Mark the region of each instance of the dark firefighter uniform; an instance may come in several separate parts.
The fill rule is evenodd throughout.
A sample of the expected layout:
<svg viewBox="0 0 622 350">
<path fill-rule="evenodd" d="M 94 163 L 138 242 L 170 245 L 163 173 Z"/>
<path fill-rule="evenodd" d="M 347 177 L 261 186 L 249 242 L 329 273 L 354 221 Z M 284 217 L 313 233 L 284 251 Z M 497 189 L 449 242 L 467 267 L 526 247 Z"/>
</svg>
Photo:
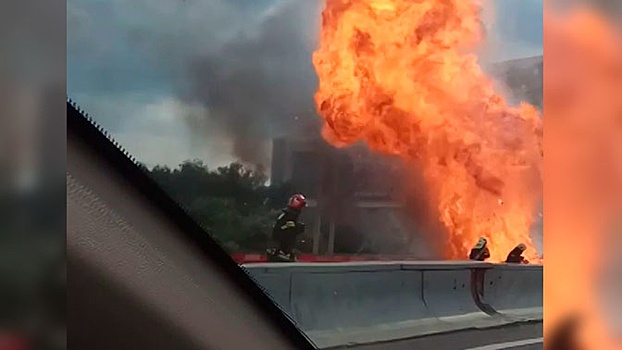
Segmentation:
<svg viewBox="0 0 622 350">
<path fill-rule="evenodd" d="M 521 243 L 516 246 L 508 255 L 506 261 L 506 263 L 516 263 L 527 264 L 529 263 L 527 259 L 525 259 L 522 255 L 526 249 L 525 245 Z"/>
<path fill-rule="evenodd" d="M 277 249 L 286 254 L 292 253 L 297 238 L 305 229 L 305 225 L 298 221 L 302 209 L 306 204 L 306 198 L 302 195 L 295 195 L 290 198 L 287 208 L 283 209 L 281 213 L 277 218 L 275 225 L 274 223 L 272 234 L 273 238 L 277 243 Z"/>
<path fill-rule="evenodd" d="M 483 261 L 489 258 L 490 254 L 489 250 L 487 246 L 487 240 L 483 237 L 478 240 L 478 241 L 476 245 L 472 248 L 470 252 L 469 257 L 470 260 Z"/>
</svg>

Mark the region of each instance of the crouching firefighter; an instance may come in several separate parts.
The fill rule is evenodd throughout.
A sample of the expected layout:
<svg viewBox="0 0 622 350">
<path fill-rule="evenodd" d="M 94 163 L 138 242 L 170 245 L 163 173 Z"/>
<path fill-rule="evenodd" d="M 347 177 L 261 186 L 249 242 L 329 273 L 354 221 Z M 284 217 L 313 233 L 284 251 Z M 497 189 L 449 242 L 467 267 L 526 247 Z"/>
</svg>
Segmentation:
<svg viewBox="0 0 622 350">
<path fill-rule="evenodd" d="M 519 243 L 508 255 L 506 260 L 506 264 L 507 263 L 530 264 L 528 260 L 522 256 L 526 249 L 526 245 L 522 243 Z"/>
<path fill-rule="evenodd" d="M 487 242 L 486 238 L 482 237 L 480 237 L 476 245 L 471 249 L 469 257 L 470 260 L 483 261 L 484 261 L 490 257 L 490 253 L 488 248 L 487 246 Z"/>
<path fill-rule="evenodd" d="M 298 220 L 302 210 L 306 205 L 306 199 L 304 195 L 300 194 L 295 194 L 289 199 L 287 208 L 282 209 L 281 213 L 277 218 L 275 225 L 273 226 L 272 237 L 277 244 L 277 248 L 268 250 L 268 258 L 280 261 L 295 261 L 294 247 L 298 236 L 303 233 L 305 229 L 305 225 Z"/>
</svg>

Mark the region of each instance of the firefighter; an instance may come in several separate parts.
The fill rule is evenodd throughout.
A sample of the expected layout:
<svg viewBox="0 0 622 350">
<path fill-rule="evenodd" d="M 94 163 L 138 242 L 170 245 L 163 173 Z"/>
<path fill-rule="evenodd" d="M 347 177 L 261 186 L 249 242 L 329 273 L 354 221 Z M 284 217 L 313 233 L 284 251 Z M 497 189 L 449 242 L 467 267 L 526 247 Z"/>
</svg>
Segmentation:
<svg viewBox="0 0 622 350">
<path fill-rule="evenodd" d="M 282 210 L 281 214 L 279 215 L 273 228 L 272 236 L 277 245 L 277 250 L 273 253 L 282 258 L 290 260 L 294 260 L 293 248 L 294 248 L 298 235 L 304 232 L 305 225 L 298 220 L 302 210 L 306 205 L 306 199 L 304 195 L 300 194 L 296 194 L 291 196 L 288 202 L 288 206 Z"/>
<path fill-rule="evenodd" d="M 526 248 L 526 244 L 520 243 L 508 254 L 506 261 L 506 263 L 516 263 L 527 264 L 529 263 L 527 259 L 526 259 L 521 255 L 525 252 Z"/>
<path fill-rule="evenodd" d="M 489 250 L 487 246 L 487 242 L 486 238 L 482 237 L 480 237 L 477 243 L 471 250 L 469 257 L 470 260 L 483 261 L 489 258 L 490 254 Z"/>
</svg>

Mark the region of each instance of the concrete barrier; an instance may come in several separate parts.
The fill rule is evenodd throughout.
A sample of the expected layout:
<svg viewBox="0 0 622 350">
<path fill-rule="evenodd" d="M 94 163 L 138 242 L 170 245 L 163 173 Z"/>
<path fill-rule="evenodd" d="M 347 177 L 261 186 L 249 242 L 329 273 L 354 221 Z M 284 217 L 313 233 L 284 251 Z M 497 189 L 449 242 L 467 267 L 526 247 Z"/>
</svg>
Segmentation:
<svg viewBox="0 0 622 350">
<path fill-rule="evenodd" d="M 497 312 L 505 316 L 521 321 L 541 320 L 543 312 L 543 298 L 542 294 L 543 286 L 543 271 L 542 266 L 536 265 L 498 265 L 493 269 L 485 273 L 483 289 L 481 295 L 482 301 L 490 306 Z"/>
<path fill-rule="evenodd" d="M 292 316 L 291 301 L 291 274 L 287 273 L 282 273 L 278 270 L 264 269 L 249 269 L 248 272 L 251 272 L 251 277 L 253 277 L 259 286 L 263 288 L 266 294 L 271 297 L 275 304 L 281 308 L 287 315 Z"/>
<path fill-rule="evenodd" d="M 349 272 L 347 280 L 340 272 L 332 273 L 313 274 L 303 273 L 294 275 L 292 283 L 292 305 L 295 316 L 302 328 L 312 330 L 350 329 L 360 327 L 367 327 L 390 323 L 410 320 L 423 317 L 426 313 L 423 301 L 420 297 L 421 283 L 420 273 L 416 271 L 402 271 L 391 267 L 364 271 L 357 271 Z M 384 312 L 391 309 L 390 313 Z"/>
<path fill-rule="evenodd" d="M 449 270 L 428 270 L 422 271 L 423 277 L 423 293 L 425 302 L 430 314 L 442 321 L 455 324 L 458 326 L 466 324 L 473 327 L 484 327 L 489 326 L 496 321 L 490 318 L 489 315 L 482 311 L 473 300 L 472 294 L 471 275 L 471 269 L 457 267 Z"/>
<path fill-rule="evenodd" d="M 258 282 L 273 299 L 309 336 L 319 348 L 385 341 L 472 328 L 484 328 L 524 321 L 542 319 L 542 266 L 510 266 L 471 262 L 366 262 L 362 263 L 330 263 L 254 264 L 245 266 L 246 271 Z"/>
</svg>

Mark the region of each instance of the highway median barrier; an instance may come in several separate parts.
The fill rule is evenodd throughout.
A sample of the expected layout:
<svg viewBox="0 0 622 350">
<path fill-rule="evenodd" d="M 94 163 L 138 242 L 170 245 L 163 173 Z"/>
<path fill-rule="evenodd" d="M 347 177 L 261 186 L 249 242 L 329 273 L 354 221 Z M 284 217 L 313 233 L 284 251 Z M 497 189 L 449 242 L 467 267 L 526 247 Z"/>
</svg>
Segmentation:
<svg viewBox="0 0 622 350">
<path fill-rule="evenodd" d="M 251 264 L 242 266 L 247 272 L 281 308 L 311 339 L 320 348 L 389 341 L 468 329 L 497 327 L 522 322 L 542 321 L 542 266 L 493 264 L 467 261 L 463 262 L 420 262 L 404 261 L 400 262 L 299 263 L 279 263 Z"/>
<path fill-rule="evenodd" d="M 496 266 L 485 273 L 483 289 L 481 296 L 482 300 L 500 314 L 515 320 L 522 321 L 531 321 L 542 320 L 543 310 L 543 269 L 541 265 L 524 265 L 502 264 Z"/>
</svg>

